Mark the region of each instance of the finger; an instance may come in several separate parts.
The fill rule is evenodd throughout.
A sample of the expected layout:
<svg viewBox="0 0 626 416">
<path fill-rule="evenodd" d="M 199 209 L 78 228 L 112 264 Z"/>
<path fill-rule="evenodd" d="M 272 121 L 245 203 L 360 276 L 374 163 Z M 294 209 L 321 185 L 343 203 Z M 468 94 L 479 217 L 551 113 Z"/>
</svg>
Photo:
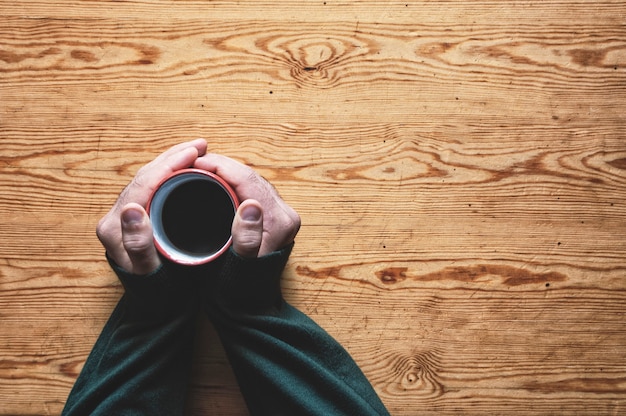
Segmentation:
<svg viewBox="0 0 626 416">
<path fill-rule="evenodd" d="M 207 147 L 207 143 L 205 139 L 197 139 L 177 144 L 171 147 L 167 150 L 159 155 L 155 160 L 158 165 L 162 160 L 167 158 L 172 155 L 191 147 L 196 148 L 198 155 L 202 156 L 206 153 Z"/>
<path fill-rule="evenodd" d="M 259 252 L 262 243 L 263 235 L 263 212 L 259 201 L 249 199 L 243 202 L 240 206 L 234 219 L 232 228 L 233 242 L 233 248 L 236 253 L 245 258 L 256 258 Z"/>
<path fill-rule="evenodd" d="M 131 264 L 131 272 L 135 274 L 142 275 L 147 274 L 155 270 L 160 264 L 160 260 L 156 251 L 153 240 L 152 228 L 145 210 L 139 205 L 135 203 L 131 203 L 124 207 L 121 214 L 122 242 Z"/>
<path fill-rule="evenodd" d="M 251 168 L 229 157 L 213 153 L 209 153 L 198 158 L 194 163 L 194 167 L 212 172 L 223 178 L 233 187 L 237 187 L 250 181 L 251 180 L 256 181 L 259 179 L 255 171 Z"/>
</svg>

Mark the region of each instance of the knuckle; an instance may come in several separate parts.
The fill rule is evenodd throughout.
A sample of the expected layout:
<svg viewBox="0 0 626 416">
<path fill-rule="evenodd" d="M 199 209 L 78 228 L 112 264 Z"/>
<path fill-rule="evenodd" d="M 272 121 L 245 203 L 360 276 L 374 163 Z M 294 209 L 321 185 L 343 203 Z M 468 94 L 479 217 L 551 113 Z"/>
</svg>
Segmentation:
<svg viewBox="0 0 626 416">
<path fill-rule="evenodd" d="M 132 236 L 128 236 L 124 239 L 123 243 L 125 248 L 129 255 L 139 255 L 148 252 L 151 248 L 152 241 L 142 235 L 134 235 Z"/>
<path fill-rule="evenodd" d="M 262 238 L 262 234 L 256 231 L 250 231 L 242 233 L 236 238 L 236 242 L 238 246 L 246 248 L 255 248 L 259 246 L 261 242 Z"/>
<path fill-rule="evenodd" d="M 301 217 L 297 214 L 295 210 L 288 206 L 286 206 L 285 214 L 283 221 L 283 229 L 288 233 L 294 236 L 297 234 L 301 226 Z"/>
<path fill-rule="evenodd" d="M 234 236 L 233 243 L 235 249 L 238 253 L 246 255 L 250 253 L 254 253 L 258 250 L 261 245 L 262 238 L 262 234 L 256 231 L 250 231 L 237 234 L 239 235 Z"/>
<path fill-rule="evenodd" d="M 99 240 L 104 243 L 112 236 L 113 232 L 113 225 L 109 215 L 104 216 L 98 223 L 96 227 L 96 234 Z"/>
<path fill-rule="evenodd" d="M 137 174 L 131 181 L 128 187 L 130 189 L 140 189 L 144 187 L 145 187 L 145 178 L 144 178 L 146 170 L 145 166 L 139 170 Z"/>
<path fill-rule="evenodd" d="M 302 223 L 302 221 L 300 215 L 296 213 L 296 212 L 292 210 L 293 211 L 291 215 L 292 225 L 292 229 L 293 229 L 295 233 L 297 233 L 301 227 Z"/>
<path fill-rule="evenodd" d="M 247 180 L 249 183 L 256 184 L 260 183 L 262 178 L 260 176 L 257 172 L 250 168 L 246 166 L 246 169 L 248 172 Z"/>
</svg>

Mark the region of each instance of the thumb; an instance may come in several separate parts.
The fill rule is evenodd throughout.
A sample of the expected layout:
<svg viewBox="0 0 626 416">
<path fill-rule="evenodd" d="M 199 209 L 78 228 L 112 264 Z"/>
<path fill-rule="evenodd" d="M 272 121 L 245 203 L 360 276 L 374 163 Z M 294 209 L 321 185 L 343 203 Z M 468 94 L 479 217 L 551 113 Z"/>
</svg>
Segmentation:
<svg viewBox="0 0 626 416">
<path fill-rule="evenodd" d="M 153 240 L 152 228 L 147 214 L 143 208 L 139 204 L 133 203 L 128 203 L 123 209 L 121 213 L 122 241 L 123 245 L 132 265 L 132 273 L 140 275 L 148 274 L 156 269 L 160 264 L 160 260 L 156 251 Z"/>
<path fill-rule="evenodd" d="M 251 258 L 256 258 L 259 252 L 261 246 L 263 234 L 263 212 L 259 202 L 252 199 L 248 199 L 241 204 L 237 212 L 232 225 L 233 247 L 234 251 L 242 257 Z"/>
</svg>

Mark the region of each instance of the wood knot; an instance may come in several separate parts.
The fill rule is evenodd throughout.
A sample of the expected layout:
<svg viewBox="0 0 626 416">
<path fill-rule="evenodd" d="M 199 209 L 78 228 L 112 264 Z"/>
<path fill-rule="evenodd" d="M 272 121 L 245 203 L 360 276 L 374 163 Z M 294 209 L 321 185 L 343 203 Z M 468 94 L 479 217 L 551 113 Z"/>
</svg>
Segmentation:
<svg viewBox="0 0 626 416">
<path fill-rule="evenodd" d="M 396 375 L 396 388 L 399 392 L 409 392 L 413 396 L 419 396 L 422 398 L 428 398 L 439 397 L 444 393 L 445 389 L 437 375 L 437 357 L 432 353 L 425 352 L 408 356 L 396 356 L 392 367 Z"/>
<path fill-rule="evenodd" d="M 398 283 L 403 281 L 407 278 L 407 274 L 408 268 L 406 267 L 390 267 L 385 269 L 377 271 L 376 275 L 382 283 L 387 284 L 393 284 Z"/>
<path fill-rule="evenodd" d="M 372 53 L 372 46 L 359 39 L 348 36 L 330 36 L 324 32 L 317 33 L 309 31 L 305 33 L 281 34 L 266 38 L 263 42 L 256 43 L 276 56 L 289 67 L 289 74 L 301 86 L 310 86 L 318 88 L 331 88 L 337 85 L 349 69 L 345 65 L 356 58 L 363 59 L 362 55 Z"/>
</svg>

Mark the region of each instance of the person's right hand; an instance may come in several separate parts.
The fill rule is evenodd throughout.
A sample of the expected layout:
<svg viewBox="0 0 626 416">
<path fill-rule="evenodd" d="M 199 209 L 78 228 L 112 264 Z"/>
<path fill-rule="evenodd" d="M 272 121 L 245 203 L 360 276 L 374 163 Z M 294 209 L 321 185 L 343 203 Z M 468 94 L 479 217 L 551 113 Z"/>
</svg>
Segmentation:
<svg viewBox="0 0 626 416">
<path fill-rule="evenodd" d="M 251 168 L 225 156 L 214 154 L 205 154 L 194 161 L 194 167 L 212 172 L 223 178 L 233 189 L 242 202 L 239 207 L 232 226 L 233 248 L 236 253 L 243 257 L 250 258 L 261 257 L 283 248 L 293 242 L 301 224 L 300 216 L 281 198 L 274 187 Z"/>
</svg>

